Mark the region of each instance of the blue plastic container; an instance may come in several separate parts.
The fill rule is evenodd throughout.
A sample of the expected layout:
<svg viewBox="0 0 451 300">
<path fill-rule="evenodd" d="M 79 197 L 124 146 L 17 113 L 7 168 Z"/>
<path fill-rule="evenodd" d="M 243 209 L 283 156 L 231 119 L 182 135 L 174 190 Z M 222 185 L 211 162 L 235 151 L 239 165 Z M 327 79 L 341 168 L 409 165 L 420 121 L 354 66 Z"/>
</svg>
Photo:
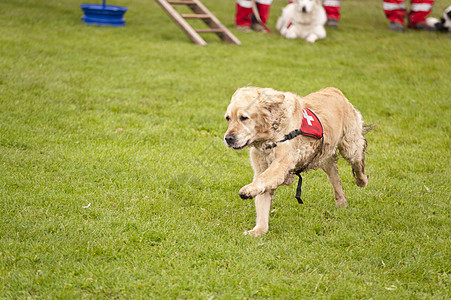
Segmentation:
<svg viewBox="0 0 451 300">
<path fill-rule="evenodd" d="M 82 20 L 85 23 L 90 25 L 107 26 L 125 26 L 125 20 L 123 17 L 128 9 L 127 7 L 116 6 L 110 5 L 105 5 L 105 1 L 104 4 L 84 4 L 80 5 L 80 6 L 84 13 Z"/>
</svg>

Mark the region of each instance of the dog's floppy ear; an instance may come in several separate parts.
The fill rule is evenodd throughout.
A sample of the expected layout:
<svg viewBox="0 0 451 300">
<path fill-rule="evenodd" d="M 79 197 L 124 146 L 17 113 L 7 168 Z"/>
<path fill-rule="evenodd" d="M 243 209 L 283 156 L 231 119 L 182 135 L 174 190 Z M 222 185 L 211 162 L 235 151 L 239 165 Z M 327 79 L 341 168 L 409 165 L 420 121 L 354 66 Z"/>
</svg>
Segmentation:
<svg viewBox="0 0 451 300">
<path fill-rule="evenodd" d="M 258 100 L 259 105 L 270 111 L 274 110 L 276 108 L 281 104 L 282 104 L 286 96 L 280 93 L 269 93 L 264 91 L 260 93 Z"/>
<path fill-rule="evenodd" d="M 280 125 L 280 124 L 284 119 L 284 105 L 285 95 L 281 93 L 268 93 L 262 92 L 258 100 L 258 103 L 264 113 L 261 114 L 265 120 L 266 124 L 271 126 L 272 129 L 277 129 Z"/>
</svg>

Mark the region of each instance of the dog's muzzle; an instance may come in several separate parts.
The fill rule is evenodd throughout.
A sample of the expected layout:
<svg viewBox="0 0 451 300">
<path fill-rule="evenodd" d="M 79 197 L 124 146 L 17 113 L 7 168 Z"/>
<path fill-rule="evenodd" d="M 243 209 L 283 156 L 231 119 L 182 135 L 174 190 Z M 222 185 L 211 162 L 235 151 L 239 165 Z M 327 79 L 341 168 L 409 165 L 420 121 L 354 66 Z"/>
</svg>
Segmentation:
<svg viewBox="0 0 451 300">
<path fill-rule="evenodd" d="M 237 137 L 233 134 L 227 134 L 224 139 L 226 143 L 229 148 L 233 148 L 235 150 L 241 150 L 245 148 L 249 144 L 249 140 L 248 140 L 243 144 L 237 144 L 238 142 Z"/>
<path fill-rule="evenodd" d="M 233 134 L 227 134 L 224 139 L 225 139 L 226 144 L 230 147 L 233 147 L 235 145 L 236 141 L 236 136 Z"/>
</svg>

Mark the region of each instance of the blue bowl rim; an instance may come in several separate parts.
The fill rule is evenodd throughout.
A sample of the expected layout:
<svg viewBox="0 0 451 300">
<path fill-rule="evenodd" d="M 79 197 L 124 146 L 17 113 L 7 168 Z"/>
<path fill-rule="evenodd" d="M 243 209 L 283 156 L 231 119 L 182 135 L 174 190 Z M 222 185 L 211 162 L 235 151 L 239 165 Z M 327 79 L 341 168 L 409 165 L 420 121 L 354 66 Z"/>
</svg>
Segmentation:
<svg viewBox="0 0 451 300">
<path fill-rule="evenodd" d="M 80 6 L 83 10 L 88 9 L 88 10 L 103 11 L 126 11 L 129 9 L 126 7 L 110 5 L 106 5 L 104 6 L 101 4 L 81 4 Z"/>
</svg>

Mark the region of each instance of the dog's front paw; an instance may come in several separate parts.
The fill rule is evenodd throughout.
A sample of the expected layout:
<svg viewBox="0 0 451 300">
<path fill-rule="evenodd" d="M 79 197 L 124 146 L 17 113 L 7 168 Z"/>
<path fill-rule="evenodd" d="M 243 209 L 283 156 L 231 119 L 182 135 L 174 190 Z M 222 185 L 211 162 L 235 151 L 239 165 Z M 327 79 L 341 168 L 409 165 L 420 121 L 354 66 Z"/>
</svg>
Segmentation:
<svg viewBox="0 0 451 300">
<path fill-rule="evenodd" d="M 335 199 L 336 203 L 336 206 L 339 207 L 347 207 L 348 205 L 347 201 L 345 197 L 341 198 L 337 198 Z"/>
<path fill-rule="evenodd" d="M 282 36 L 285 37 L 286 37 L 287 28 L 285 27 L 281 27 L 279 31 Z"/>
<path fill-rule="evenodd" d="M 262 234 L 265 234 L 268 230 L 268 228 L 259 228 L 255 227 L 254 229 L 247 231 L 244 232 L 244 235 L 248 235 L 256 237 Z"/>
<path fill-rule="evenodd" d="M 243 199 L 250 199 L 254 198 L 259 194 L 263 193 L 264 191 L 261 190 L 256 187 L 252 184 L 248 184 L 240 189 L 239 194 L 239 196 Z"/>
<path fill-rule="evenodd" d="M 363 174 L 358 177 L 356 175 L 355 181 L 357 186 L 362 187 L 366 187 L 368 184 L 368 176 L 364 174 Z"/>
<path fill-rule="evenodd" d="M 312 34 L 310 34 L 306 39 L 307 42 L 312 43 L 313 43 L 318 39 L 316 35 Z"/>
<path fill-rule="evenodd" d="M 291 26 L 285 33 L 285 38 L 290 39 L 294 39 L 298 36 L 297 35 L 294 29 L 291 29 Z"/>
</svg>

